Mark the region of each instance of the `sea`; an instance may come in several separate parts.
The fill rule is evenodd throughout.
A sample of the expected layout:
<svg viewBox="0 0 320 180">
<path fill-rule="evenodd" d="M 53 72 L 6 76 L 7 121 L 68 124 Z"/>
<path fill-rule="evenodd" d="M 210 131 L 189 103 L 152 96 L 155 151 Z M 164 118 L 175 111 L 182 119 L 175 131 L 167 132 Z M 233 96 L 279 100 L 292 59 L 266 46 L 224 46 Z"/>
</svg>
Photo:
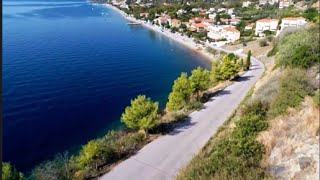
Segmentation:
<svg viewBox="0 0 320 180">
<path fill-rule="evenodd" d="M 124 126 L 120 121 L 120 117 L 126 106 L 130 105 L 130 100 L 141 94 L 145 95 L 160 103 L 161 109 L 165 106 L 174 81 L 182 72 L 189 72 L 199 66 L 208 68 L 210 63 L 194 52 L 160 34 L 140 26 L 128 25 L 126 20 L 116 12 L 101 5 L 92 4 L 81 0 L 27 0 L 3 0 L 3 68 L 2 81 L 3 85 L 2 94 L 3 118 L 3 161 L 12 163 L 19 171 L 28 172 L 37 165 L 44 161 L 52 159 L 55 155 L 66 151 L 74 152 L 92 139 L 101 137 L 110 130 L 120 129 Z"/>
</svg>

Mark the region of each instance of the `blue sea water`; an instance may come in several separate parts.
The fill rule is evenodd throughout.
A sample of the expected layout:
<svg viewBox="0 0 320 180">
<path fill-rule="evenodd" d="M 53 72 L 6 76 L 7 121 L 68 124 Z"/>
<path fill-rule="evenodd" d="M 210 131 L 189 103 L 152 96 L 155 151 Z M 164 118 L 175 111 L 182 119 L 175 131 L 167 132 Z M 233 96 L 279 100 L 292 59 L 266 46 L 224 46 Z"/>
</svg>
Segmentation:
<svg viewBox="0 0 320 180">
<path fill-rule="evenodd" d="M 154 32 L 139 26 L 129 26 L 125 20 L 115 12 L 104 7 L 90 4 L 84 1 L 63 0 L 46 1 L 42 0 L 32 1 L 17 1 L 4 0 L 3 5 L 3 137 L 3 160 L 11 162 L 21 171 L 27 171 L 44 160 L 48 160 L 58 153 L 78 147 L 91 139 L 99 137 L 108 131 L 119 127 L 121 114 L 132 98 L 140 94 L 144 94 L 159 102 L 163 108 L 174 81 L 182 72 L 188 72 L 197 66 L 208 67 L 209 63 L 205 61 L 197 54 Z"/>
</svg>

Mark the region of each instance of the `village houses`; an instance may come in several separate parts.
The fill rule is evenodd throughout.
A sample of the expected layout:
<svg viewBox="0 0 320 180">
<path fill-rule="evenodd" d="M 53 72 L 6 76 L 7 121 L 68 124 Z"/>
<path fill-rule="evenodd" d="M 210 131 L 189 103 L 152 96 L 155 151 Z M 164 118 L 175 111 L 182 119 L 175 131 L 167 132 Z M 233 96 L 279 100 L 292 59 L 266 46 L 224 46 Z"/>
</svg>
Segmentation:
<svg viewBox="0 0 320 180">
<path fill-rule="evenodd" d="M 262 36 L 264 31 L 270 31 L 274 32 L 277 31 L 278 27 L 278 24 L 279 20 L 275 19 L 259 19 L 261 20 L 257 20 L 256 23 L 255 35 L 257 35 Z"/>
</svg>

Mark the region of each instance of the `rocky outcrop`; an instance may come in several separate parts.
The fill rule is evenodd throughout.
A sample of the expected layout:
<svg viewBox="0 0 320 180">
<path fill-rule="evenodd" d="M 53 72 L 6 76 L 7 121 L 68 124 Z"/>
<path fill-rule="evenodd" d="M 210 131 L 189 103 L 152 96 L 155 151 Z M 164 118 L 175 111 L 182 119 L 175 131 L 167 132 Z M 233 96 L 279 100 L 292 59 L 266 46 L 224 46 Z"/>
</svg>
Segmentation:
<svg viewBox="0 0 320 180">
<path fill-rule="evenodd" d="M 271 176 L 275 177 L 277 179 L 310 179 L 315 180 L 319 179 L 319 107 L 316 107 L 311 97 L 307 97 L 303 103 L 302 108 L 299 110 L 293 109 L 289 110 L 288 114 L 277 118 L 272 121 L 268 130 L 260 134 L 258 140 L 265 145 L 267 153 L 264 160 L 263 165 Z"/>
</svg>

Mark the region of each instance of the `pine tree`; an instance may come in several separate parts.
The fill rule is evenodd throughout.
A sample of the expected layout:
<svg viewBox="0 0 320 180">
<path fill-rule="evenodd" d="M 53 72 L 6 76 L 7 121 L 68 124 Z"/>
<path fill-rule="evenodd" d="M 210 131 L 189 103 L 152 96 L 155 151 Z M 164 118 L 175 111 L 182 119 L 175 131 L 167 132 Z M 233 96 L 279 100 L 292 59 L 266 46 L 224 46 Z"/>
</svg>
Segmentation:
<svg viewBox="0 0 320 180">
<path fill-rule="evenodd" d="M 194 90 L 191 85 L 190 81 L 188 80 L 187 75 L 186 73 L 181 73 L 181 76 L 174 81 L 174 85 L 173 86 L 172 91 L 169 96 L 169 100 L 166 106 L 167 110 L 171 111 L 175 111 L 180 110 L 190 101 L 190 98 Z"/>
<path fill-rule="evenodd" d="M 125 123 L 127 127 L 134 129 L 143 130 L 146 135 L 147 135 L 149 129 L 157 125 L 159 117 L 158 112 L 158 102 L 152 102 L 150 98 L 148 98 L 144 95 L 139 95 L 138 97 L 133 100 L 131 100 L 131 106 L 126 107 L 125 112 L 122 114 L 121 121 Z"/>
<path fill-rule="evenodd" d="M 191 76 L 189 78 L 190 82 L 192 87 L 196 93 L 196 97 L 198 101 L 199 98 L 199 94 L 200 92 L 205 90 L 209 87 L 210 83 L 210 74 L 208 70 L 204 70 L 203 68 L 199 67 L 197 69 L 193 70 Z"/>
<path fill-rule="evenodd" d="M 221 77 L 220 64 L 218 61 L 214 61 L 212 64 L 211 72 L 210 74 L 210 78 L 212 82 L 217 82 L 221 80 Z"/>
</svg>

